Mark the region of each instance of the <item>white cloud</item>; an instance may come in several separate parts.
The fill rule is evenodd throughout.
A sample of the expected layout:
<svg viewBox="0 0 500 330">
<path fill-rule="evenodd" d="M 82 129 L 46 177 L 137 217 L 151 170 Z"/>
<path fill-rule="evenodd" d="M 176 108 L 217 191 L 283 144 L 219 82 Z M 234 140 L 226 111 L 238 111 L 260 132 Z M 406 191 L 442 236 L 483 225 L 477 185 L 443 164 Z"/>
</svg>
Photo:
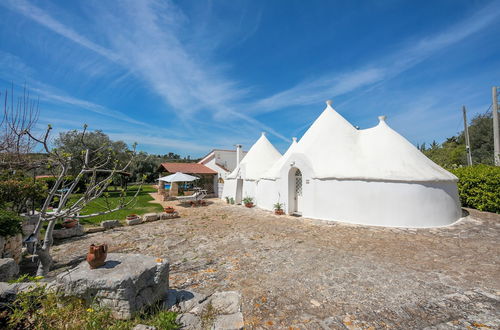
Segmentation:
<svg viewBox="0 0 500 330">
<path fill-rule="evenodd" d="M 391 54 L 376 60 L 360 69 L 338 74 L 331 72 L 319 78 L 301 82 L 293 87 L 265 98 L 247 107 L 250 113 L 261 113 L 279 110 L 285 107 L 310 105 L 329 98 L 333 98 L 359 89 L 368 87 L 394 77 L 415 66 L 439 51 L 453 45 L 482 30 L 500 18 L 500 4 L 493 1 L 467 19 L 452 26 L 440 33 L 409 42 L 408 45 Z"/>
<path fill-rule="evenodd" d="M 152 0 L 142 1 L 127 1 L 114 8 L 107 8 L 105 3 L 99 2 L 92 12 L 98 26 L 109 43 L 108 48 L 100 46 L 57 20 L 44 10 L 25 1 L 8 1 L 3 5 L 31 19 L 56 33 L 121 65 L 144 80 L 165 102 L 173 107 L 175 113 L 189 130 L 189 118 L 198 111 L 208 111 L 215 115 L 214 119 L 222 118 L 226 121 L 236 117 L 268 131 L 281 139 L 286 139 L 280 134 L 254 119 L 242 114 L 235 116 L 234 104 L 247 93 L 246 89 L 239 87 L 237 82 L 227 78 L 219 68 L 223 66 L 219 63 L 210 63 L 188 51 L 196 48 L 196 40 L 191 41 L 191 45 L 187 45 L 181 41 L 178 35 L 181 23 L 187 24 L 191 23 L 171 1 L 161 2 Z M 102 107 L 92 107 L 92 111 L 103 112 Z"/>
<path fill-rule="evenodd" d="M 93 2 L 90 12 L 93 25 L 100 32 L 99 43 L 61 22 L 70 19 L 60 20 L 47 11 L 24 0 L 6 0 L 1 4 L 85 48 L 91 50 L 104 58 L 120 65 L 127 70 L 126 76 L 132 73 L 140 78 L 173 109 L 180 120 L 180 129 L 195 132 L 190 126 L 191 118 L 197 114 L 210 112 L 212 121 L 233 121 L 238 118 L 254 129 L 266 130 L 283 140 L 287 140 L 284 136 L 252 117 L 257 114 L 274 111 L 288 107 L 309 105 L 358 90 L 365 90 L 400 74 L 441 50 L 453 45 L 482 30 L 500 17 L 500 7 L 497 2 L 492 2 L 475 14 L 440 33 L 412 41 L 395 52 L 374 60 L 352 71 L 340 73 L 330 72 L 318 78 L 308 79 L 280 92 L 261 99 L 251 104 L 243 104 L 242 99 L 249 95 L 249 89 L 242 87 L 239 81 L 231 78 L 222 68 L 227 65 L 212 60 L 212 54 L 204 54 L 203 58 L 196 50 L 197 43 L 207 45 L 211 43 L 208 33 L 189 38 L 190 27 L 201 23 L 189 20 L 171 1 L 162 2 L 151 0 L 139 1 L 127 0 L 119 3 L 107 2 Z M 94 103 L 58 93 L 45 92 L 45 96 L 52 100 L 86 108 L 94 112 L 133 123 L 144 124 L 119 112 Z M 214 38 L 214 44 L 218 44 L 219 40 Z M 210 46 L 202 49 L 210 51 Z M 253 29 L 259 28 L 257 22 Z"/>
<path fill-rule="evenodd" d="M 32 4 L 25 0 L 5 0 L 1 4 L 12 10 L 25 16 L 56 33 L 97 53 L 113 61 L 117 61 L 118 57 L 107 49 L 96 44 L 55 19 L 44 10 Z"/>
</svg>

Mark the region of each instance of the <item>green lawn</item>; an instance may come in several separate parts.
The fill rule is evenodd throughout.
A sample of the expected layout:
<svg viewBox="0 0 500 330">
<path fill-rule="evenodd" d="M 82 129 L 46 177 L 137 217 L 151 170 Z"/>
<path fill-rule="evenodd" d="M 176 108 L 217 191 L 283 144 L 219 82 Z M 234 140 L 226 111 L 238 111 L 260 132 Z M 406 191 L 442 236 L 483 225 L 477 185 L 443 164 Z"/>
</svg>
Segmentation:
<svg viewBox="0 0 500 330">
<path fill-rule="evenodd" d="M 159 212 L 163 211 L 163 207 L 159 204 L 155 203 L 148 203 L 154 199 L 148 194 L 157 191 L 151 186 L 143 186 L 135 202 L 131 203 L 128 207 L 108 214 L 82 219 L 79 222 L 83 224 L 98 224 L 102 221 L 107 220 L 119 220 L 123 221 L 128 214 L 142 214 L 152 212 Z M 106 209 L 106 204 L 103 197 L 100 197 L 87 205 L 81 212 L 82 215 L 95 213 Z M 120 192 L 114 192 L 112 187 L 110 190 L 108 199 L 112 208 L 119 204 Z M 138 187 L 136 186 L 132 186 L 128 188 L 127 194 L 127 198 L 132 198 L 137 191 Z M 76 199 L 79 196 L 75 196 Z"/>
</svg>

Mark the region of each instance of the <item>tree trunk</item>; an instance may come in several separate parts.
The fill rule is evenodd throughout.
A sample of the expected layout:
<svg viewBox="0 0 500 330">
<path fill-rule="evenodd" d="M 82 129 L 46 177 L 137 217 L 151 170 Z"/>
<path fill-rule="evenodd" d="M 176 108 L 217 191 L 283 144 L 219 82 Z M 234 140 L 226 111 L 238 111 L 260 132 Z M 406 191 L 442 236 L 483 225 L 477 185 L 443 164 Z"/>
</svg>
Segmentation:
<svg viewBox="0 0 500 330">
<path fill-rule="evenodd" d="M 52 258 L 50 254 L 50 250 L 53 243 L 53 239 L 52 235 L 56 220 L 50 220 L 45 234 L 43 246 L 37 251 L 37 254 L 39 259 L 39 263 L 37 272 L 37 276 L 46 276 L 50 270 L 52 263 Z"/>
</svg>

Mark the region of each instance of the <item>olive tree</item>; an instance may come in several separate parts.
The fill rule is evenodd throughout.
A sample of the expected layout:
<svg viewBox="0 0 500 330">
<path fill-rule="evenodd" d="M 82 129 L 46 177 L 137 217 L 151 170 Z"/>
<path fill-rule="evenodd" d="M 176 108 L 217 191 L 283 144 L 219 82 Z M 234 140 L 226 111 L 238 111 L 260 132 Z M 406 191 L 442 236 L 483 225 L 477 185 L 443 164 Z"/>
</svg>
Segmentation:
<svg viewBox="0 0 500 330">
<path fill-rule="evenodd" d="M 116 176 L 124 175 L 135 157 L 135 144 L 131 150 L 127 149 L 125 153 L 126 157 L 118 159 L 111 143 L 104 142 L 98 145 L 89 144 L 87 140 L 88 133 L 86 124 L 81 131 L 74 133 L 77 139 L 73 141 L 76 147 L 71 152 L 62 148 L 51 148 L 50 141 L 52 126 L 48 125 L 46 129 L 37 132 L 35 124 L 38 117 L 38 104 L 30 101 L 29 95 L 25 93 L 22 98 L 19 98 L 15 107 L 12 94 L 11 95 L 12 102 L 8 102 L 7 95 L 4 104 L 4 113 L 0 128 L 2 132 L 0 146 L 0 164 L 11 169 L 24 168 L 27 162 L 25 157 L 31 154 L 34 148 L 39 148 L 43 155 L 43 163 L 46 168 L 56 179 L 54 184 L 48 191 L 45 199 L 37 215 L 37 223 L 33 233 L 25 240 L 31 253 L 37 255 L 39 263 L 37 274 L 43 276 L 49 271 L 53 261 L 50 253 L 53 242 L 53 232 L 56 222 L 67 217 L 80 219 L 110 213 L 126 207 L 135 201 L 141 187 L 136 192 L 132 198 L 126 198 L 127 192 L 123 189 L 118 203 L 112 203 L 108 200 L 106 191 Z M 91 214 L 81 215 L 81 211 L 91 202 L 101 197 L 105 200 L 102 210 Z M 77 195 L 74 191 L 80 184 L 85 181 L 85 190 Z M 37 240 L 43 227 L 46 227 L 43 240 Z M 68 176 L 71 171 L 75 176 Z M 56 206 L 52 210 L 51 205 Z"/>
</svg>

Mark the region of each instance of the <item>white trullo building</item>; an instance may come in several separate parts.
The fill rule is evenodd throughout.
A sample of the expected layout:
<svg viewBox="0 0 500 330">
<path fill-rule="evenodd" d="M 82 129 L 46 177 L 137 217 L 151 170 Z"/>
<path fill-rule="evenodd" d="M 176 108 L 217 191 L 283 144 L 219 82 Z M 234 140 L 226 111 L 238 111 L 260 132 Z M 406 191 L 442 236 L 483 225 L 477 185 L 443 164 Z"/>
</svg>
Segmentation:
<svg viewBox="0 0 500 330">
<path fill-rule="evenodd" d="M 252 183 L 256 185 L 246 191 L 249 196 L 255 197 L 256 205 L 261 208 L 271 210 L 276 202 L 285 203 L 285 211 L 290 214 L 297 213 L 305 217 L 372 225 L 411 227 L 428 227 L 448 225 L 460 218 L 461 213 L 456 184 L 457 178 L 430 160 L 409 142 L 386 124 L 384 116 L 379 117 L 379 124 L 373 128 L 358 130 L 333 109 L 329 100 L 326 108 L 298 142 L 294 141 L 286 153 L 271 166 L 266 161 L 267 171 L 262 171 L 264 163 L 259 166 L 260 177 L 252 175 Z"/>
<path fill-rule="evenodd" d="M 461 213 L 456 184 L 457 178 L 430 160 L 408 141 L 387 125 L 384 116 L 379 117 L 379 124 L 372 128 L 361 130 L 355 128 L 331 107 L 331 101 L 327 101 L 327 107 L 306 132 L 298 143 L 293 143 L 283 157 L 262 176 L 258 183 L 256 198 L 258 207 L 270 210 L 276 202 L 284 203 L 286 213 L 299 213 L 306 217 L 373 225 L 413 227 L 428 227 L 448 225 L 459 219 Z"/>
<path fill-rule="evenodd" d="M 242 199 L 246 197 L 251 197 L 254 199 L 254 203 L 257 203 L 256 196 L 256 190 L 258 181 L 269 168 L 280 159 L 281 155 L 277 149 L 269 142 L 264 133 L 261 136 L 249 150 L 231 174 L 228 175 L 225 181 L 222 197 L 234 198 L 236 203 L 241 203 Z"/>
</svg>

